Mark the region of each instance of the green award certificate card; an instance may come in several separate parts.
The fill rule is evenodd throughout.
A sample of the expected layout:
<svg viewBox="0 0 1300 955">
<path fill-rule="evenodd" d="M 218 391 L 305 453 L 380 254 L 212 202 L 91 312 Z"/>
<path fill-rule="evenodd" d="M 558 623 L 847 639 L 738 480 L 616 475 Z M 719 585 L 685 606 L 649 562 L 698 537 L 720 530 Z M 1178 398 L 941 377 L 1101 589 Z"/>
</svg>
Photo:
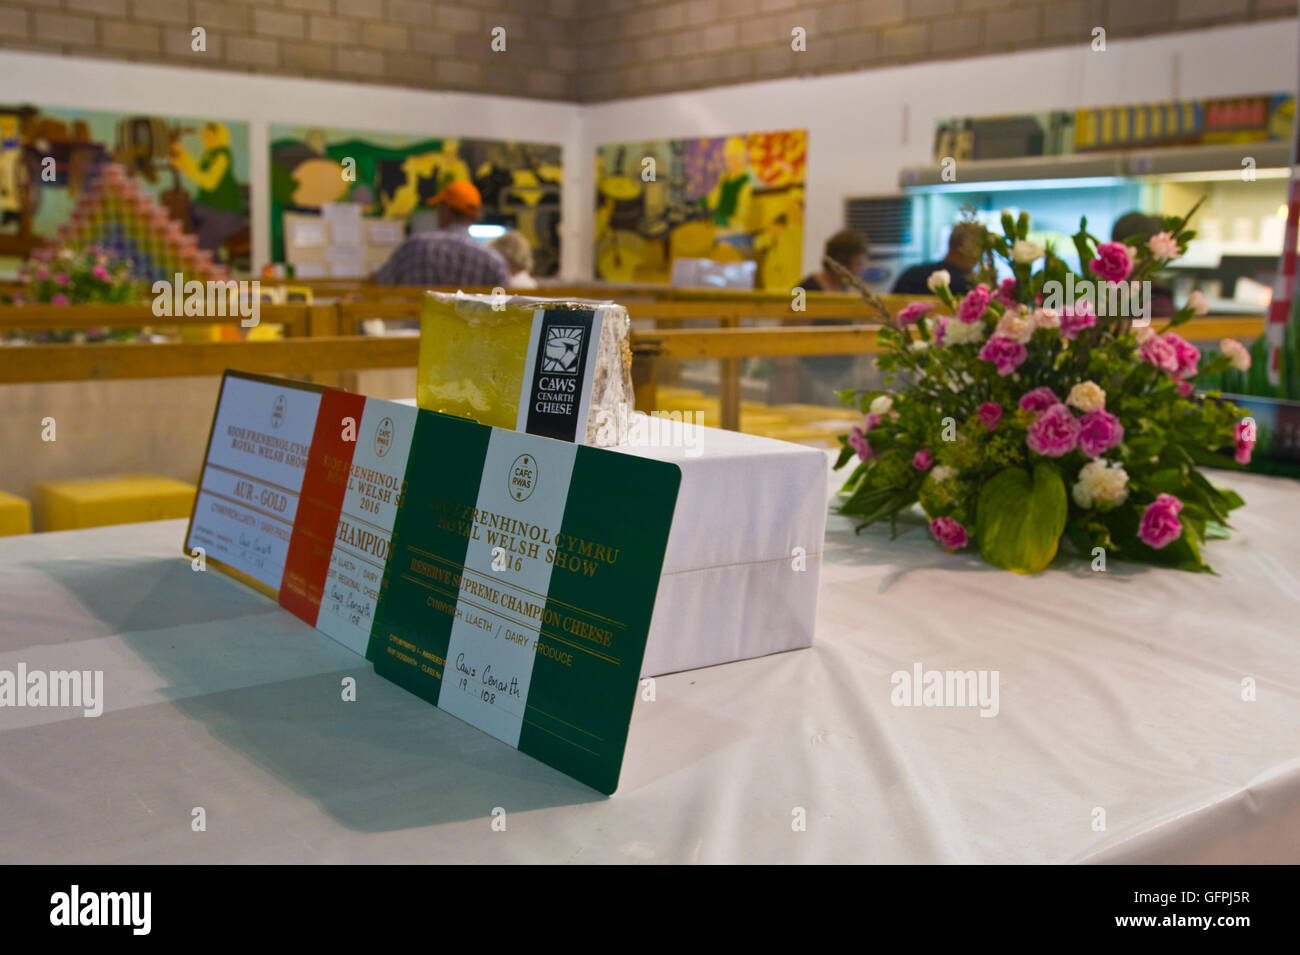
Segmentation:
<svg viewBox="0 0 1300 955">
<path fill-rule="evenodd" d="M 483 425 L 463 419 L 420 410 L 406 469 L 406 489 L 397 518 L 366 655 L 381 675 L 512 746 L 607 794 L 616 789 L 681 473 L 675 465 Z"/>
</svg>

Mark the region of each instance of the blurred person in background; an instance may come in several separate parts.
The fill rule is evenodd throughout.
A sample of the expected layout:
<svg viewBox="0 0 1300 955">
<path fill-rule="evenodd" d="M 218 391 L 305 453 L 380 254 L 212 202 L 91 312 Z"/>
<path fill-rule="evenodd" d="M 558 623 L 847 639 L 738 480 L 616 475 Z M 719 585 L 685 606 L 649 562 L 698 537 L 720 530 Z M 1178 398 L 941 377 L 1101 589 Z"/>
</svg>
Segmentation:
<svg viewBox="0 0 1300 955">
<path fill-rule="evenodd" d="M 479 219 L 482 209 L 481 194 L 471 182 L 461 180 L 452 182 L 426 202 L 437 208 L 439 228 L 434 232 L 410 234 L 373 276 L 373 282 L 382 285 L 414 285 L 428 287 L 506 287 L 510 272 L 506 261 L 499 252 L 480 243 L 470 236 L 468 228 Z"/>
<path fill-rule="evenodd" d="M 943 260 L 915 265 L 905 270 L 896 281 L 891 292 L 895 294 L 928 295 L 933 294 L 927 283 L 930 275 L 934 272 L 942 270 L 950 274 L 949 288 L 956 297 L 968 292 L 973 284 L 970 274 L 980 260 L 984 227 L 974 222 L 960 222 L 952 228 L 948 244 L 948 252 Z"/>
<path fill-rule="evenodd" d="M 1135 210 L 1125 214 L 1115 221 L 1112 231 L 1111 241 L 1118 242 L 1137 236 L 1143 244 L 1159 232 L 1164 231 L 1162 218 L 1148 215 Z M 1167 286 L 1153 281 L 1151 285 L 1151 317 L 1170 317 L 1176 313 L 1172 292 Z"/>
<path fill-rule="evenodd" d="M 853 355 L 807 356 L 798 360 L 798 401 L 806 403 L 829 404 L 837 403 L 836 390 L 851 386 L 858 357 Z M 846 229 L 833 234 L 824 245 L 824 257 L 842 266 L 852 275 L 860 277 L 866 269 L 869 261 L 869 249 L 867 241 L 860 233 Z M 821 269 L 806 276 L 800 284 L 808 292 L 856 293 L 824 262 Z M 811 325 L 852 325 L 854 319 L 814 318 L 807 321 Z"/>
<path fill-rule="evenodd" d="M 832 235 L 827 241 L 824 248 L 824 257 L 832 259 L 856 276 L 861 276 L 868 264 L 869 254 L 868 245 L 861 233 L 846 229 Z M 800 284 L 806 291 L 845 292 L 851 291 L 834 272 L 824 266 L 821 270 L 811 273 L 802 280 Z"/>
<path fill-rule="evenodd" d="M 527 239 L 517 230 L 511 230 L 494 240 L 490 244 L 506 261 L 510 273 L 505 287 L 512 289 L 536 289 L 539 285 L 531 273 L 533 266 L 532 249 Z"/>
</svg>

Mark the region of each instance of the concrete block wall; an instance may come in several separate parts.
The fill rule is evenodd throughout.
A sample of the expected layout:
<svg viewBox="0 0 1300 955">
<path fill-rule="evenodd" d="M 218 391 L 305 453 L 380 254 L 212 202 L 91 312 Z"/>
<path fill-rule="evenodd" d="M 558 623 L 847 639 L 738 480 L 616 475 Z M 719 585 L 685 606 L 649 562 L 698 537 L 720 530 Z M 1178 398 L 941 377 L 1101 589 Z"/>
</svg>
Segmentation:
<svg viewBox="0 0 1300 955">
<path fill-rule="evenodd" d="M 512 95 L 555 100 L 576 100 L 578 0 L 463 0 L 453 3 L 424 0 L 0 0 L 0 47 L 181 66 L 443 90 Z M 505 50 L 492 50 L 493 29 L 504 28 Z M 205 50 L 195 51 L 193 30 L 203 28 Z"/>
<path fill-rule="evenodd" d="M 0 47 L 174 65 L 432 89 L 511 95 L 562 101 L 594 102 L 762 80 L 853 71 L 882 66 L 1090 42 L 1097 26 L 1116 39 L 1296 15 L 1296 0 L 455 0 L 0 0 Z M 493 30 L 505 29 L 505 51 L 492 49 Z M 796 52 L 791 45 L 795 28 L 802 28 L 806 49 Z M 194 50 L 193 29 L 205 30 L 205 50 Z"/>
</svg>

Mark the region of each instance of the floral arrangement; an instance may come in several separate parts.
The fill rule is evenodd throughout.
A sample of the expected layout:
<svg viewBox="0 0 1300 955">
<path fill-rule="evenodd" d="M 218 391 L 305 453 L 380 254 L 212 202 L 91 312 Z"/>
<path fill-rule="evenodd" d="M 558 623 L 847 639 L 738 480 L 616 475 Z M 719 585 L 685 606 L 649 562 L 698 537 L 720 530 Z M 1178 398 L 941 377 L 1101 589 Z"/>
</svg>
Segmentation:
<svg viewBox="0 0 1300 955">
<path fill-rule="evenodd" d="M 62 248 L 46 261 L 34 260 L 27 263 L 19 273 L 19 280 L 27 285 L 26 293 L 15 299 L 14 304 L 34 303 L 60 305 L 93 303 L 112 304 L 131 303 L 139 298 L 139 289 L 130 274 L 131 263 L 108 253 L 95 246 L 80 249 Z"/>
<path fill-rule="evenodd" d="M 65 306 L 84 304 L 122 304 L 143 301 L 139 284 L 131 275 L 131 262 L 94 246 L 80 249 L 62 248 L 55 252 L 25 263 L 18 273 L 18 280 L 26 285 L 24 291 L 13 296 L 13 305 L 38 304 Z M 47 331 L 37 332 L 32 338 L 36 341 L 77 340 L 99 340 L 137 337 L 133 331 L 90 329 L 85 332 Z"/>
<path fill-rule="evenodd" d="M 1165 218 L 1159 234 L 1105 243 L 1088 233 L 1086 218 L 1072 240 L 1089 274 L 1078 276 L 1052 249 L 1029 240 L 1029 217 L 1003 213 L 1003 235 L 985 230 L 978 284 L 960 299 L 951 292 L 948 272 L 934 272 L 928 283 L 938 302 L 907 304 L 878 334 L 885 351 L 877 360 L 891 391 L 841 392 L 841 398 L 865 414 L 864 420 L 843 437 L 837 468 L 857 462 L 842 490 L 841 512 L 860 519 L 858 530 L 887 518 L 894 530 L 899 515 L 919 502 L 934 538 L 950 553 L 970 546 L 995 567 L 1036 574 L 1052 563 L 1064 538 L 1079 556 L 1095 561 L 1098 555 L 1208 572 L 1200 547 L 1209 537 L 1226 535 L 1228 513 L 1244 503 L 1236 493 L 1215 487 L 1197 467 L 1234 467 L 1249 462 L 1255 438 L 1252 420 L 1214 391 L 1195 394 L 1191 378 L 1250 366 L 1249 352 L 1235 339 L 1220 342 L 1220 354 L 1202 363 L 1200 352 L 1173 329 L 1209 308 L 1195 295 L 1160 334 L 1149 326 L 1150 276 L 1187 249 L 1189 216 Z M 1014 276 L 996 282 L 995 259 L 1008 263 Z"/>
</svg>

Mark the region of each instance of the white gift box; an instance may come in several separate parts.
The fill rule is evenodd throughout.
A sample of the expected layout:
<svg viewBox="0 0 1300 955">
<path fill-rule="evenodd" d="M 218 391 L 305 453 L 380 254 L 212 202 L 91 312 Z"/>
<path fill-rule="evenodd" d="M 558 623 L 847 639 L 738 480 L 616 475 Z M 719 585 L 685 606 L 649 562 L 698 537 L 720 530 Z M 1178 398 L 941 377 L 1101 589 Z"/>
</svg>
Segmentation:
<svg viewBox="0 0 1300 955">
<path fill-rule="evenodd" d="M 682 478 L 657 594 L 641 676 L 654 676 L 808 647 L 812 644 L 827 514 L 829 460 L 823 450 L 757 436 L 633 413 L 626 424 L 628 443 L 604 449 L 675 463 L 681 467 Z M 415 405 L 414 398 L 399 403 Z"/>
<path fill-rule="evenodd" d="M 827 515 L 828 461 L 823 450 L 745 434 L 634 414 L 628 443 L 607 449 L 673 463 L 681 466 L 682 478 L 659 586 L 641 676 L 659 675 L 811 646 Z"/>
</svg>

